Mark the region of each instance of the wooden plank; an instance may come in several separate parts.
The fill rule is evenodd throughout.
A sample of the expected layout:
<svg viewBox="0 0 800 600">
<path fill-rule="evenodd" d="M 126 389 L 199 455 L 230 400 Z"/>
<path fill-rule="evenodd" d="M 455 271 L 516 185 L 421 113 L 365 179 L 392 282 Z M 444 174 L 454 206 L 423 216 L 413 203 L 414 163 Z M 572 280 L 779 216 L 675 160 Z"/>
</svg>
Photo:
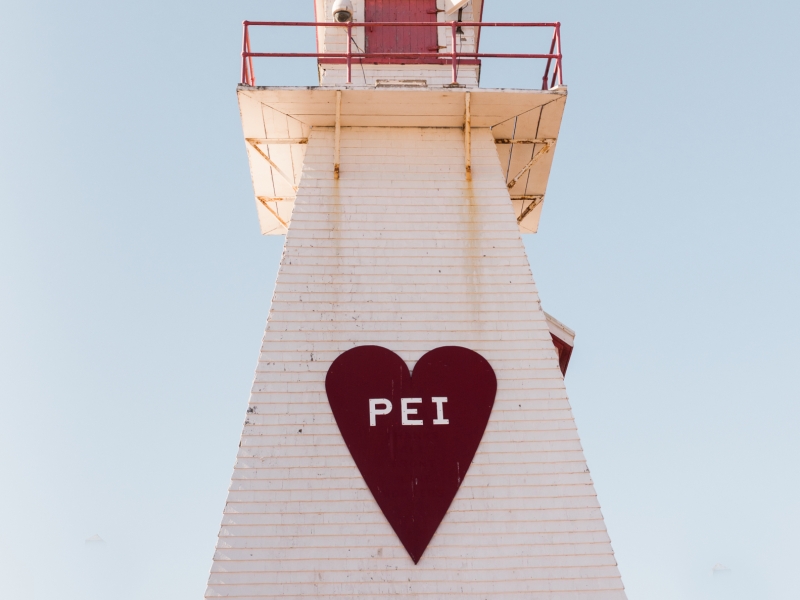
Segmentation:
<svg viewBox="0 0 800 600">
<path fill-rule="evenodd" d="M 261 104 L 261 113 L 263 124 L 264 136 L 245 136 L 252 139 L 262 139 L 270 137 L 279 138 L 285 138 L 289 137 L 288 133 L 289 129 L 288 123 L 289 119 L 286 114 L 277 111 L 265 105 Z"/>
<path fill-rule="evenodd" d="M 503 175 L 507 181 L 508 175 L 510 158 L 512 150 L 512 146 L 508 145 L 503 146 L 496 146 L 498 157 Z"/>
<path fill-rule="evenodd" d="M 342 115 L 342 127 L 423 127 L 450 128 L 461 129 L 463 125 L 463 114 L 450 117 L 397 116 L 390 120 L 383 116 L 367 116 L 355 117 Z M 328 116 L 304 116 L 303 122 L 314 127 L 334 127 L 335 123 L 334 115 Z"/>
<path fill-rule="evenodd" d="M 520 108 L 524 111 L 544 105 L 563 97 L 563 95 L 545 91 L 533 90 L 521 90 L 517 91 L 507 90 L 476 90 L 475 97 L 475 111 L 484 109 L 484 107 L 496 107 L 515 106 Z"/>
<path fill-rule="evenodd" d="M 510 152 L 510 160 L 506 166 L 504 163 L 507 183 L 532 159 L 536 146 L 529 145 L 513 146 Z"/>
<path fill-rule="evenodd" d="M 375 89 L 375 90 L 350 90 L 342 106 L 342 115 L 377 115 L 392 116 L 397 114 L 425 116 L 462 114 L 464 91 L 443 92 L 439 90 L 419 90 Z M 473 90 L 471 103 L 472 123 L 474 127 L 487 127 L 502 124 L 507 125 L 508 120 L 518 115 L 529 115 L 531 110 L 549 102 L 562 105 L 552 115 L 553 122 L 559 121 L 563 108 L 564 96 L 547 92 L 503 93 L 489 93 Z M 335 111 L 335 90 L 320 90 L 315 94 L 307 89 L 271 91 L 259 96 L 259 100 L 281 113 L 288 114 L 306 124 L 319 124 L 318 116 L 332 116 Z"/>
<path fill-rule="evenodd" d="M 472 181 L 471 150 L 471 126 L 470 103 L 471 94 L 468 91 L 465 95 L 465 120 L 464 129 L 465 151 L 465 159 L 466 181 Z"/>
<path fill-rule="evenodd" d="M 464 108 L 464 100 L 462 96 L 457 104 L 443 106 L 439 105 L 425 105 L 424 103 L 384 104 L 375 103 L 371 105 L 365 104 L 358 104 L 356 105 L 344 103 L 342 109 L 342 114 L 348 116 L 385 116 L 389 117 L 397 115 L 408 116 L 463 116 Z"/>
<path fill-rule="evenodd" d="M 266 206 L 257 198 L 255 200 L 256 208 L 259 220 L 259 224 L 262 235 L 282 235 L 286 233 L 287 229 Z M 289 222 L 291 212 L 288 212 L 288 215 L 285 220 Z"/>
<path fill-rule="evenodd" d="M 243 90 L 239 90 L 240 94 L 249 96 L 256 100 L 265 104 L 288 103 L 296 102 L 300 103 L 305 102 L 324 102 L 333 103 L 335 100 L 335 88 L 305 87 L 289 88 L 272 87 L 268 88 L 260 88 Z"/>
<path fill-rule="evenodd" d="M 503 138 L 495 138 L 495 144 L 500 145 L 527 144 L 534 144 L 551 143 L 555 141 L 555 140 L 551 138 L 535 139 L 537 138 L 531 139 Z"/>
<path fill-rule="evenodd" d="M 566 97 L 563 97 L 556 102 L 549 104 L 543 108 L 538 135 L 544 137 L 557 138 L 559 134 L 561 124 L 566 101 Z"/>
<path fill-rule="evenodd" d="M 544 201 L 537 204 L 519 223 L 519 229 L 521 233 L 528 234 L 532 234 L 537 233 Z M 514 213 L 518 218 L 524 209 L 529 203 L 529 201 L 517 200 L 512 200 L 512 204 L 514 207 Z"/>
<path fill-rule="evenodd" d="M 290 145 L 294 144 L 297 145 L 308 144 L 308 137 L 300 137 L 298 138 L 248 138 L 254 141 L 254 143 L 268 145 L 282 145 L 286 144 Z"/>
<path fill-rule="evenodd" d="M 278 213 L 277 205 L 274 209 L 269 205 L 271 204 L 266 198 L 259 196 L 257 198 L 266 209 L 282 226 L 288 230 L 288 222 L 282 218 Z"/>
<path fill-rule="evenodd" d="M 520 213 L 517 219 L 518 223 L 522 222 L 543 200 L 543 196 L 537 195 L 536 196 L 520 197 L 512 198 L 512 202 L 518 200 L 521 202 L 520 209 Z"/>
<path fill-rule="evenodd" d="M 342 92 L 337 90 L 336 95 L 335 133 L 334 150 L 334 163 L 333 170 L 335 179 L 339 179 L 340 171 L 340 152 L 341 130 L 341 108 Z"/>
<path fill-rule="evenodd" d="M 545 155 L 551 151 L 553 145 L 548 143 L 533 147 L 538 149 L 534 150 L 532 157 L 521 170 L 508 181 L 508 187 L 511 188 L 515 187 L 517 183 L 521 180 L 535 164 L 543 159 Z"/>
<path fill-rule="evenodd" d="M 270 166 L 284 181 L 290 185 L 295 192 L 297 191 L 297 187 L 295 184 L 295 179 L 293 175 L 283 170 L 259 145 L 247 140 L 250 145 Z M 279 147 L 274 150 L 277 152 L 284 148 Z M 276 186 L 275 190 L 278 191 L 279 187 L 275 181 Z M 281 161 L 285 164 L 287 161 Z"/>
<path fill-rule="evenodd" d="M 526 194 L 545 194 L 549 178 L 551 168 L 555 153 L 555 147 L 551 151 L 541 158 L 534 167 L 530 169 L 530 174 L 524 187 L 520 187 L 519 183 L 514 189 L 515 194 L 519 192 Z"/>
<path fill-rule="evenodd" d="M 515 126 L 516 122 L 514 118 L 510 118 L 500 123 L 496 124 L 492 126 L 492 135 L 496 138 L 510 138 L 515 136 Z"/>
<path fill-rule="evenodd" d="M 539 134 L 539 124 L 543 108 L 538 106 L 537 108 L 521 113 L 516 119 L 517 124 L 514 137 L 520 139 L 526 139 L 549 138 L 555 136 L 545 136 Z"/>
<path fill-rule="evenodd" d="M 237 94 L 243 130 L 245 137 L 266 137 L 262 113 L 262 106 L 257 100 L 243 93 Z"/>
</svg>

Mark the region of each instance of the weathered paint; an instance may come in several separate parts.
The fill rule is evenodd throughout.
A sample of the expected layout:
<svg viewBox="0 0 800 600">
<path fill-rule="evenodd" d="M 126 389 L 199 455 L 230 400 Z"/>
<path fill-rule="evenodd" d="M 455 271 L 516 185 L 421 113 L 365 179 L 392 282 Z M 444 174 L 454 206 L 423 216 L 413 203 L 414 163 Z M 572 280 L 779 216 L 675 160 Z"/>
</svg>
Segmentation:
<svg viewBox="0 0 800 600">
<path fill-rule="evenodd" d="M 511 191 L 509 199 L 523 233 L 533 233 L 537 230 L 566 98 L 566 89 L 548 91 L 516 90 L 399 89 L 395 88 L 360 89 L 312 88 L 242 88 L 237 91 L 256 197 L 285 197 L 293 200 L 280 205 L 270 204 L 268 209 L 257 202 L 262 233 L 285 235 L 292 213 L 293 201 L 307 146 L 304 142 L 311 127 L 350 127 L 361 126 L 384 127 L 440 127 L 458 129 L 464 137 L 464 169 L 469 173 L 471 130 L 488 127 L 497 141 L 496 150 Z M 341 162 L 335 155 L 330 169 Z"/>
<path fill-rule="evenodd" d="M 472 183 L 464 179 L 464 134 L 459 128 L 351 127 L 343 122 L 341 132 L 341 179 L 333 180 L 334 131 L 332 125 L 311 130 L 292 221 L 283 255 L 206 596 L 244 600 L 319 598 L 512 599 L 623 600 L 625 593 L 574 422 L 556 352 L 508 196 L 505 174 L 488 128 L 472 128 Z M 412 369 L 423 354 L 440 346 L 457 345 L 476 351 L 492 365 L 497 379 L 497 393 L 489 422 L 468 474 L 419 563 L 415 565 L 372 496 L 339 431 L 325 392 L 325 377 L 334 359 L 360 344 L 389 347 Z"/>
</svg>

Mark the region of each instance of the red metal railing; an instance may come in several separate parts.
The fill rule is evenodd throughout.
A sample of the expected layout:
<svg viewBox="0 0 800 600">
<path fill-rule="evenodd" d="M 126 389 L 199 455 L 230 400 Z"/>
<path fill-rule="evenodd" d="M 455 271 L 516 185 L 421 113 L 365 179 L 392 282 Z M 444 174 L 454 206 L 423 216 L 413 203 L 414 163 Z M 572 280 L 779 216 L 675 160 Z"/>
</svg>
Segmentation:
<svg viewBox="0 0 800 600">
<path fill-rule="evenodd" d="M 503 23 L 461 22 L 457 21 L 445 22 L 357 22 L 340 23 L 330 22 L 262 22 L 244 21 L 242 60 L 242 85 L 255 86 L 255 76 L 252 58 L 300 57 L 305 58 L 332 59 L 346 65 L 348 84 L 352 83 L 352 65 L 354 60 L 385 59 L 438 59 L 444 64 L 452 64 L 452 84 L 458 84 L 458 64 L 465 60 L 474 61 L 485 58 L 547 59 L 542 82 L 542 90 L 563 84 L 563 74 L 560 29 L 560 23 Z M 347 51 L 343 53 L 330 53 L 252 52 L 250 44 L 249 27 L 330 27 L 347 29 L 347 41 L 352 40 L 353 28 L 376 27 L 388 26 L 395 27 L 449 27 L 451 31 L 452 47 L 449 53 L 441 53 L 437 51 L 419 52 L 352 52 L 351 43 L 346 43 Z M 457 36 L 458 29 L 463 27 L 474 27 L 479 29 L 485 27 L 508 27 L 553 28 L 553 35 L 549 52 L 545 54 L 458 52 Z"/>
</svg>

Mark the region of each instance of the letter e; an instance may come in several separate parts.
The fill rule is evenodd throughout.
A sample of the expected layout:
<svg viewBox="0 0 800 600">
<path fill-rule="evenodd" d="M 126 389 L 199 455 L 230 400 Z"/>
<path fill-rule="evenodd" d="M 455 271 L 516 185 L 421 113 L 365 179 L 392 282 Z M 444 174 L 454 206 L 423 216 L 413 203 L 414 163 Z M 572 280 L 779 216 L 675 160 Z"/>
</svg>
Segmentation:
<svg viewBox="0 0 800 600">
<path fill-rule="evenodd" d="M 423 425 L 423 421 L 416 419 L 413 420 L 409 419 L 409 415 L 416 415 L 419 411 L 415 408 L 409 408 L 408 404 L 418 404 L 422 403 L 422 398 L 404 398 L 401 400 L 402 406 L 402 425 Z"/>
</svg>

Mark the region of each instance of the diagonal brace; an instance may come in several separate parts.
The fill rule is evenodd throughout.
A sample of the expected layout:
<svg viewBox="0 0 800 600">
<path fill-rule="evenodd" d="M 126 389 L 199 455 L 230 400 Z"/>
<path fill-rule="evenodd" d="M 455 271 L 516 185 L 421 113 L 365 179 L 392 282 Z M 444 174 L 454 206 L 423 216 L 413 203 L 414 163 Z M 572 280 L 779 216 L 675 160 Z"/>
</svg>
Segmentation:
<svg viewBox="0 0 800 600">
<path fill-rule="evenodd" d="M 508 189 L 513 188 L 523 175 L 529 171 L 534 164 L 546 154 L 549 152 L 553 145 L 551 141 L 544 142 L 544 146 L 537 152 L 536 152 L 532 158 L 522 169 L 507 185 Z"/>
<path fill-rule="evenodd" d="M 272 168 L 288 182 L 295 191 L 299 188 L 295 185 L 293 180 L 277 166 L 277 164 L 264 152 L 261 149 L 258 145 L 259 141 L 251 138 L 247 138 L 246 140 L 268 163 Z"/>
<path fill-rule="evenodd" d="M 270 207 L 268 203 L 268 199 L 264 197 L 258 196 L 257 198 L 262 205 L 285 227 L 288 229 L 288 223 L 281 218 L 278 214 L 276 210 L 274 210 Z"/>
<path fill-rule="evenodd" d="M 517 219 L 517 222 L 520 223 L 539 205 L 543 202 L 543 195 L 538 195 L 540 196 L 522 197 L 524 205 L 524 199 L 529 198 L 532 200 L 530 204 L 523 210 L 522 210 L 520 215 Z"/>
</svg>

